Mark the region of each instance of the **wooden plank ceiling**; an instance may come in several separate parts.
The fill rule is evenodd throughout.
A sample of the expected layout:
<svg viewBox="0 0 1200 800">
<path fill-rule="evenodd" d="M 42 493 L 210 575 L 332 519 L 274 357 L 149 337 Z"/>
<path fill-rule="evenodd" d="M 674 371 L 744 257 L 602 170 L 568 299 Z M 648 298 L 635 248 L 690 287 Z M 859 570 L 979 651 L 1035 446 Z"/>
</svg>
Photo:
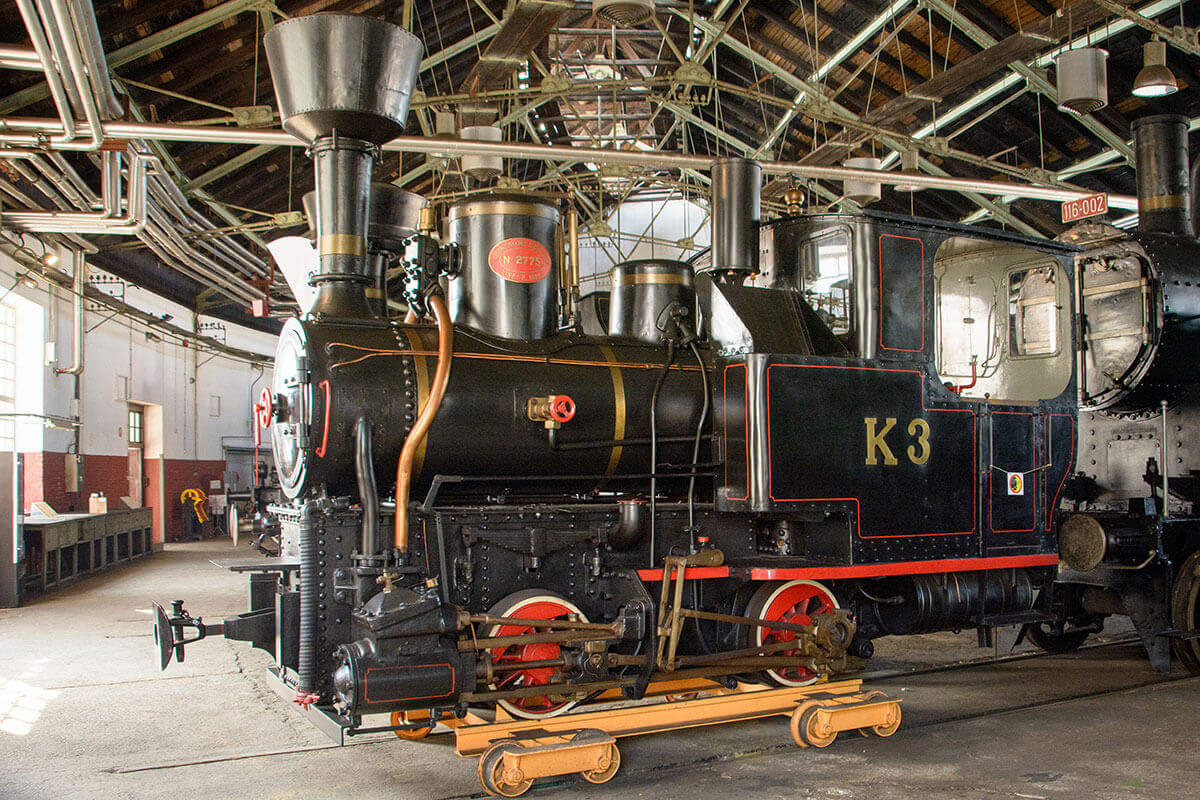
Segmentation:
<svg viewBox="0 0 1200 800">
<path fill-rule="evenodd" d="M 925 153 L 929 162 L 955 176 L 1009 179 L 1020 168 L 1058 171 L 1108 148 L 1088 125 L 1105 127 L 1117 138 L 1128 139 L 1131 119 L 1156 110 L 1200 113 L 1200 59 L 1171 46 L 1168 59 L 1183 91 L 1156 106 L 1129 94 L 1149 32 L 1136 26 L 1107 37 L 1110 104 L 1086 120 L 1056 109 L 1048 98 L 1019 84 L 943 128 L 938 118 L 1011 72 L 1011 62 L 1030 61 L 1057 44 L 1110 27 L 1117 18 L 1091 0 L 998 0 L 952 4 L 958 20 L 910 2 L 830 70 L 827 62 L 892 4 L 890 0 L 750 0 L 717 4 L 667 0 L 657 5 L 657 20 L 616 32 L 592 16 L 590 3 L 565 0 L 438 0 L 414 0 L 408 15 L 401 0 L 277 0 L 277 9 L 288 17 L 324 11 L 356 12 L 410 25 L 432 56 L 465 41 L 474 42 L 422 72 L 407 134 L 432 133 L 433 112 L 482 106 L 504 119 L 508 141 L 652 148 L 722 155 L 760 146 L 784 121 L 783 134 L 764 157 L 831 165 L 853 155 L 884 154 L 884 133 L 903 139 L 933 125 L 956 153 Z M 252 8 L 111 69 L 115 78 L 150 119 L 180 123 L 230 120 L 230 108 L 275 104 L 271 82 L 260 45 L 265 16 Z M 296 149 L 172 143 L 170 150 L 190 191 L 205 190 L 248 222 L 296 208 L 313 183 L 306 157 Z M 95 7 L 105 50 L 110 55 L 220 5 L 216 0 L 96 0 Z M 878 209 L 958 220 L 975 208 L 959 194 L 929 191 L 908 195 L 886 191 Z M 407 188 L 427 194 L 462 187 L 441 171 L 425 169 L 425 156 L 388 154 L 378 166 L 378 180 L 412 176 Z M 703 46 L 692 14 L 707 19 L 719 10 L 722 38 L 701 64 L 714 81 L 683 80 L 680 59 L 694 59 Z M 1082 174 L 1074 183 L 1090 190 L 1133 193 L 1133 173 L 1118 159 L 1111 168 Z M 1058 232 L 1057 209 L 1046 203 L 1017 201 L 1008 211 L 1047 236 Z M 797 93 L 795 78 L 813 77 L 823 96 L 860 119 L 847 125 L 830 118 L 829 102 L 789 107 Z M 29 43 L 13 3 L 0 7 L 0 39 L 15 46 Z M 506 176 L 517 182 L 536 181 L 552 168 L 539 162 L 513 160 Z M 1165 26 L 1198 23 L 1200 4 L 1182 4 L 1158 15 Z M 36 74 L 0 71 L 0 99 L 39 81 Z M 629 184 L 593 181 L 594 203 L 611 204 Z M 604 87 L 539 96 L 539 89 L 565 79 Z M 22 116 L 51 115 L 52 108 L 45 99 L 10 112 Z M 577 165 L 566 169 L 586 188 L 590 167 Z M 964 20 L 996 43 L 987 46 L 964 30 Z M 963 125 L 1007 100 L 981 124 Z M 480 32 L 500 23 L 497 34 L 480 38 Z M 565 190 L 550 180 L 539 188 Z M 841 187 L 829 183 L 827 193 L 836 196 Z M 1053 83 L 1054 72 L 1037 67 Z"/>
</svg>

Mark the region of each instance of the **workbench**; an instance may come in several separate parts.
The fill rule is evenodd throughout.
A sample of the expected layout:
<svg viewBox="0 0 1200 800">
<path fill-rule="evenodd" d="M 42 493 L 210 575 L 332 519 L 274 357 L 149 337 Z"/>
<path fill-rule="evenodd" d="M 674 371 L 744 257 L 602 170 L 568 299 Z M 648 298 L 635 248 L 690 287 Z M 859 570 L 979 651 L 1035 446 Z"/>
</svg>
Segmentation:
<svg viewBox="0 0 1200 800">
<path fill-rule="evenodd" d="M 113 510 L 103 513 L 84 513 L 64 514 L 54 517 L 31 515 L 22 518 L 25 558 L 25 572 L 22 580 L 26 589 L 45 590 L 71 578 L 82 576 L 117 563 L 128 561 L 150 553 L 152 541 L 152 513 L 150 508 Z"/>
</svg>

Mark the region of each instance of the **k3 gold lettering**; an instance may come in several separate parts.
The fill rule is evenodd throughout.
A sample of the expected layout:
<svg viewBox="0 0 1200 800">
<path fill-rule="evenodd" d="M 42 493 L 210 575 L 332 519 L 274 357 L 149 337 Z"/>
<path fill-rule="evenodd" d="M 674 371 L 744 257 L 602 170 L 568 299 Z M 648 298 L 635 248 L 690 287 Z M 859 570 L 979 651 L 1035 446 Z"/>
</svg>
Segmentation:
<svg viewBox="0 0 1200 800">
<path fill-rule="evenodd" d="M 929 441 L 930 428 L 928 422 L 922 418 L 913 418 L 907 428 L 908 435 L 915 437 L 915 444 L 907 447 L 906 452 L 909 459 L 913 464 L 919 465 L 927 463 L 931 452 Z"/>
<path fill-rule="evenodd" d="M 885 439 L 886 435 L 896 423 L 896 418 L 887 418 L 883 428 L 877 432 L 876 428 L 878 421 L 876 417 L 868 417 L 864 419 L 867 436 L 867 450 L 866 465 L 877 465 L 876 451 L 882 454 L 884 466 L 895 466 L 898 462 Z"/>
<path fill-rule="evenodd" d="M 885 418 L 881 428 L 877 417 L 864 417 L 866 437 L 866 453 L 865 464 L 869 466 L 877 466 L 881 457 L 883 466 L 896 466 L 899 462 L 885 438 L 897 422 L 897 418 Z M 929 437 L 932 429 L 924 418 L 913 418 L 904 429 L 913 441 L 904 450 L 909 461 L 916 466 L 927 463 L 932 452 Z"/>
</svg>

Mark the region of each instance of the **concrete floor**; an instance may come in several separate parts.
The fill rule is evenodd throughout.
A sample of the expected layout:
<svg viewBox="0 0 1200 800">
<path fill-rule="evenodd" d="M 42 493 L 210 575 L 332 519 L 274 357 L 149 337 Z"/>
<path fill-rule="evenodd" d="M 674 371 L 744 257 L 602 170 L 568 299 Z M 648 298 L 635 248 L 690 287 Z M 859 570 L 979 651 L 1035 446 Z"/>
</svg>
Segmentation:
<svg viewBox="0 0 1200 800">
<path fill-rule="evenodd" d="M 412 744 L 389 736 L 338 749 L 270 690 L 262 676 L 268 655 L 218 638 L 189 648 L 186 662 L 159 673 L 151 630 L 150 601 L 185 597 L 188 609 L 212 620 L 243 610 L 247 581 L 209 565 L 206 559 L 233 555 L 226 542 L 183 545 L 33 600 L 21 609 L 0 610 L 0 798 L 390 798 L 450 798 L 480 796 L 473 763 L 456 757 L 446 736 Z M 1113 644 L 1062 657 L 1021 659 L 954 670 L 911 672 L 930 663 L 981 657 L 972 634 L 942 634 L 881 644 L 870 684 L 904 698 L 905 725 L 887 740 L 845 734 L 827 750 L 800 750 L 790 743 L 784 718 L 622 741 L 622 772 L 605 787 L 563 780 L 534 790 L 532 797 L 633 798 L 694 800 L 718 794 L 748 798 L 1163 798 L 1196 797 L 1199 762 L 1195 737 L 1200 678 L 1165 680 L 1151 671 L 1137 646 Z"/>
</svg>

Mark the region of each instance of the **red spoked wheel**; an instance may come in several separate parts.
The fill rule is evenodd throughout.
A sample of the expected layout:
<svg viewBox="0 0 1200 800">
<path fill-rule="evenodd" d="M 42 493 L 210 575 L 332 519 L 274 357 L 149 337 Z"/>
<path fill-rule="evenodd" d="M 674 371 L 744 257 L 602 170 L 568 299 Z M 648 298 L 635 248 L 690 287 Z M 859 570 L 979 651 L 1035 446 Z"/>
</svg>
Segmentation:
<svg viewBox="0 0 1200 800">
<path fill-rule="evenodd" d="M 557 595 L 537 590 L 526 590 L 509 595 L 498 603 L 488 612 L 494 616 L 533 619 L 570 619 L 586 623 L 587 619 L 580 609 L 568 600 Z M 577 702 L 572 696 L 554 695 L 535 695 L 530 696 L 498 700 L 497 704 L 515 718 L 536 719 L 558 715 L 575 706 Z M 500 691 L 550 685 L 563 682 L 565 675 L 564 668 L 557 666 L 544 666 L 501 671 L 490 688 Z M 494 648 L 489 651 L 493 664 L 498 668 L 510 667 L 525 662 L 540 662 L 558 659 L 562 653 L 561 645 L 553 643 L 532 643 Z M 510 636 L 549 631 L 534 625 L 494 625 L 487 633 L 487 637 Z"/>
<path fill-rule="evenodd" d="M 809 580 L 765 582 L 750 598 L 745 617 L 796 624 L 811 624 L 813 615 L 832 611 L 840 607 L 832 592 L 822 584 Z M 764 670 L 762 674 L 777 685 L 793 687 L 808 685 L 816 681 L 820 676 L 807 668 L 798 666 Z M 796 632 L 756 626 L 750 633 L 749 639 L 752 646 L 756 647 L 777 642 L 796 640 Z M 790 655 L 796 651 L 783 650 L 769 655 Z"/>
</svg>

